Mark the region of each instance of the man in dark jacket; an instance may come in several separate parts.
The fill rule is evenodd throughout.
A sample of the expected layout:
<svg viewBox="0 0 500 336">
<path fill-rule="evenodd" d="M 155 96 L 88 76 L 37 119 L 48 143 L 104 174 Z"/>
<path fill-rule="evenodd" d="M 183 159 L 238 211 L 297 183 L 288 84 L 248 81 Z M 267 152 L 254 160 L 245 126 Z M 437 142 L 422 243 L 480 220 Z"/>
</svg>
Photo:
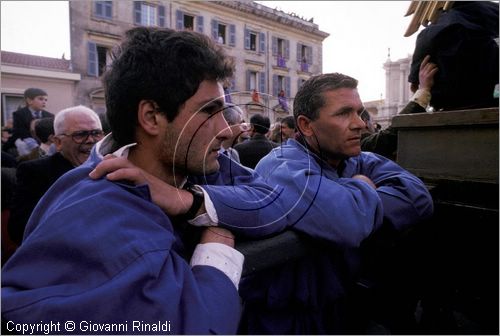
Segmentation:
<svg viewBox="0 0 500 336">
<path fill-rule="evenodd" d="M 17 169 L 17 186 L 14 194 L 12 211 L 8 226 L 11 239 L 19 245 L 22 241 L 25 227 L 32 212 L 38 202 L 57 179 L 71 169 L 80 165 L 87 159 L 94 144 L 103 137 L 101 122 L 97 114 L 92 110 L 83 106 L 75 106 L 63 110 L 58 113 L 54 121 L 54 127 L 55 135 L 54 139 L 58 152 L 54 155 L 21 163 Z"/>
<path fill-rule="evenodd" d="M 410 73 L 408 79 L 414 89 L 419 85 L 419 71 L 420 65 L 426 55 L 431 55 L 430 61 L 436 64 L 439 70 L 435 77 L 435 83 L 431 92 L 432 96 L 431 105 L 437 110 L 451 110 L 468 109 L 498 106 L 498 98 L 494 98 L 494 90 L 499 81 L 499 74 L 498 19 L 499 12 L 498 3 L 487 1 L 455 1 L 451 9 L 441 14 L 436 23 L 431 24 L 418 35 Z"/>
<path fill-rule="evenodd" d="M 251 130 L 250 132 L 251 136 L 250 140 L 236 145 L 233 149 L 237 150 L 239 155 L 241 164 L 247 167 L 254 169 L 258 162 L 274 148 L 278 146 L 278 144 L 267 139 L 265 135 L 269 130 L 270 126 L 270 119 L 260 114 L 256 114 L 250 118 Z"/>
</svg>

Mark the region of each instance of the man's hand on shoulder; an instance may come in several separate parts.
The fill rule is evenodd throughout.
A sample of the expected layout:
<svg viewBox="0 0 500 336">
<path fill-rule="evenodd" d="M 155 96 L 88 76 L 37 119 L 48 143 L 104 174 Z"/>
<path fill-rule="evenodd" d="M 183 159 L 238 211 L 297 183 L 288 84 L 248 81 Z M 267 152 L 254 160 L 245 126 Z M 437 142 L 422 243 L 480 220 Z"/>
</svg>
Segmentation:
<svg viewBox="0 0 500 336">
<path fill-rule="evenodd" d="M 108 154 L 104 158 L 88 176 L 93 179 L 98 179 L 104 176 L 111 181 L 127 180 L 131 182 L 135 185 L 148 184 L 153 202 L 157 205 L 167 214 L 173 216 L 182 215 L 188 211 L 193 201 L 193 197 L 190 192 L 175 187 L 148 173 L 142 169 L 136 166 L 124 157 L 118 157 Z"/>
</svg>

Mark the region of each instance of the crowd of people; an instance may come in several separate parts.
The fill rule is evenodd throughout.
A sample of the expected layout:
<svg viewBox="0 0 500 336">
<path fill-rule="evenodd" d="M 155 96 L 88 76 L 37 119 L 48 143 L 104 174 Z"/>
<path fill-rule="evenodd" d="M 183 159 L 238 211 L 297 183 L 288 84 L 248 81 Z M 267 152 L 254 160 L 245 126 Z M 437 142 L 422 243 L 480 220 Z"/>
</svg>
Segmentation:
<svg viewBox="0 0 500 336">
<path fill-rule="evenodd" d="M 361 332 L 358 312 L 350 300 L 353 286 L 364 266 L 359 256 L 362 242 L 382 232 L 401 233 L 431 218 L 434 204 L 424 183 L 389 157 L 362 150 L 364 144 L 382 143 L 386 135 L 373 127 L 357 91 L 358 80 L 341 73 L 314 75 L 301 86 L 294 99 L 293 113 L 271 125 L 269 117 L 255 112 L 246 124 L 242 108 L 226 101 L 223 83 L 233 75 L 234 64 L 219 45 L 198 32 L 138 27 L 128 31 L 109 68 L 103 76 L 110 133 L 104 134 L 100 116 L 85 106 L 68 107 L 54 115 L 44 110 L 48 94 L 36 87 L 25 91 L 26 107 L 13 114 L 13 131 L 2 138 L 2 183 L 9 174 L 10 196 L 5 198 L 2 185 L 2 225 L 8 223 L 8 236 L 2 235 L 2 250 L 9 250 L 2 269 L 2 331 L 12 332 L 15 325 L 73 321 L 78 326 L 89 320 L 108 333 L 159 333 L 159 329 L 134 330 L 131 321 L 154 325 L 168 322 L 169 332 L 176 334 L 324 334 Z M 244 257 L 235 247 L 237 241 L 261 240 L 278 234 L 291 229 L 314 243 L 317 250 L 273 269 L 242 276 Z M 438 67 L 427 56 L 419 66 L 419 86 L 403 113 L 424 112 Z M 69 330 L 51 330 L 51 333 L 65 333 Z"/>
</svg>

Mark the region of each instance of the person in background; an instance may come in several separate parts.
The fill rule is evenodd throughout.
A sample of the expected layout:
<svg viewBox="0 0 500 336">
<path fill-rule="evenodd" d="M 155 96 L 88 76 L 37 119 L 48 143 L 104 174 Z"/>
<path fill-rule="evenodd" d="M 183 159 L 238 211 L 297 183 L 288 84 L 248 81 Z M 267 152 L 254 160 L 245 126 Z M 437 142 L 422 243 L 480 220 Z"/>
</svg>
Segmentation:
<svg viewBox="0 0 500 336">
<path fill-rule="evenodd" d="M 250 139 L 242 143 L 235 145 L 234 148 L 239 154 L 241 164 L 247 167 L 254 169 L 258 162 L 274 148 L 280 145 L 276 143 L 272 142 L 266 138 L 266 134 L 269 130 L 270 126 L 270 119 L 260 114 L 255 114 L 250 119 L 250 124 L 251 128 L 250 133 Z"/>
<path fill-rule="evenodd" d="M 289 109 L 287 101 L 284 90 L 280 90 L 279 94 L 278 95 L 278 104 L 272 108 L 275 110 L 279 107 L 283 111 L 286 113 L 288 113 Z"/>
<path fill-rule="evenodd" d="M 430 54 L 430 61 L 436 64 L 439 70 L 435 77 L 435 83 L 431 91 L 432 97 L 429 103 L 435 111 L 444 110 L 458 110 L 491 107 L 498 107 L 498 97 L 494 98 L 494 90 L 499 81 L 499 48 L 498 44 L 499 30 L 499 8 L 498 3 L 487 1 L 454 1 L 450 10 L 442 12 L 435 23 L 430 24 L 420 32 L 417 38 L 408 79 L 413 93 L 418 87 L 420 66 L 426 56 Z"/>
<path fill-rule="evenodd" d="M 237 139 L 246 128 L 246 126 L 243 121 L 243 111 L 236 105 L 227 102 L 223 112 L 224 117 L 230 128 L 233 135 L 223 142 L 221 148 L 221 153 L 229 156 L 233 160 L 240 163 L 240 159 L 237 151 L 232 147 L 237 144 Z"/>
<path fill-rule="evenodd" d="M 296 129 L 294 117 L 292 116 L 287 116 L 281 120 L 281 129 L 280 127 L 281 135 L 281 142 L 285 143 L 288 139 L 293 138 L 295 138 Z"/>
<path fill-rule="evenodd" d="M 101 123 L 97 114 L 93 110 L 81 105 L 63 109 L 56 115 L 55 119 L 49 118 L 49 129 L 51 120 L 53 124 L 53 140 L 57 151 L 55 154 L 36 159 L 23 162 L 18 165 L 16 174 L 17 186 L 13 196 L 12 209 L 8 227 L 11 239 L 21 246 L 25 227 L 33 210 L 42 197 L 58 178 L 75 167 L 79 166 L 86 161 L 92 148 L 103 136 Z M 40 123 L 45 123 L 45 119 L 41 119 Z"/>
<path fill-rule="evenodd" d="M 216 43 L 201 33 L 149 27 L 137 27 L 128 31 L 109 68 L 103 76 L 108 118 L 112 132 L 94 146 L 87 162 L 64 175 L 56 182 L 37 205 L 26 227 L 23 243 L 2 269 L 2 320 L 17 323 L 28 323 L 73 321 L 77 325 L 90 321 L 97 323 L 115 323 L 120 329 L 108 333 L 133 333 L 132 320 L 158 328 L 134 331 L 138 333 L 207 334 L 235 334 L 242 308 L 238 290 L 244 257 L 234 247 L 236 235 L 259 237 L 280 232 L 286 225 L 286 221 L 267 222 L 272 213 L 285 213 L 279 202 L 268 203 L 281 191 L 270 188 L 256 173 L 219 154 L 221 144 L 232 135 L 223 116 L 224 100 L 222 81 L 233 74 L 233 63 Z M 55 122 L 56 134 L 67 140 L 79 142 L 85 134 L 67 131 L 59 134 Z M 88 135 L 93 136 L 98 134 L 90 129 Z"/>
<path fill-rule="evenodd" d="M 41 118 L 54 117 L 53 114 L 45 110 L 46 104 L 48 99 L 47 94 L 44 90 L 37 88 L 30 88 L 25 90 L 24 95 L 26 106 L 18 110 L 13 113 L 13 133 L 12 135 L 4 146 L 4 150 L 14 147 L 17 139 L 23 140 L 32 136 L 30 130 L 32 120 Z"/>
<path fill-rule="evenodd" d="M 360 270 L 359 246 L 366 239 L 380 230 L 401 232 L 429 218 L 433 212 L 432 198 L 422 181 L 390 160 L 372 153 L 361 152 L 360 141 L 361 133 L 366 126 L 359 115 L 365 110 L 357 90 L 357 80 L 339 73 L 332 73 L 313 76 L 303 84 L 297 93 L 294 103 L 294 117 L 301 136 L 297 140 L 293 139 L 273 150 L 258 163 L 255 169 L 272 186 L 285 188 L 279 198 L 288 210 L 288 227 L 310 238 L 317 252 L 305 256 L 268 271 L 250 275 L 241 280 L 240 293 L 245 303 L 240 332 L 246 334 L 323 334 L 352 333 L 342 315 L 343 305 Z M 275 214 L 278 219 L 283 214 Z"/>
<path fill-rule="evenodd" d="M 52 155 L 56 152 L 56 148 L 53 140 L 54 138 L 54 118 L 48 117 L 50 118 L 46 118 L 38 119 L 33 121 L 34 125 L 34 138 L 39 142 L 39 146 L 35 148 L 28 154 L 17 158 L 18 163 L 25 161 L 42 158 L 43 157 Z"/>
</svg>

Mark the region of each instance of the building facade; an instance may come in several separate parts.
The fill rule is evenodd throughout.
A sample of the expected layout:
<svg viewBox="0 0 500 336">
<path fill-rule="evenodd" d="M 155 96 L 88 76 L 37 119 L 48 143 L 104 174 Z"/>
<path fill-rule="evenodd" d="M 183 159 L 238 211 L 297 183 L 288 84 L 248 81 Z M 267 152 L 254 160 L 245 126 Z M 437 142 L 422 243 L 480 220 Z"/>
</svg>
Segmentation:
<svg viewBox="0 0 500 336">
<path fill-rule="evenodd" d="M 246 121 L 254 113 L 262 113 L 270 117 L 272 122 L 291 113 L 295 94 L 302 83 L 312 75 L 322 73 L 322 42 L 329 34 L 319 30 L 318 25 L 293 15 L 258 4 L 252 1 L 135 1 L 123 0 L 121 1 L 70 1 L 71 49 L 73 69 L 82 76 L 76 87 L 75 102 L 89 106 L 99 113 L 105 112 L 104 94 L 100 78 L 111 60 L 110 55 L 114 47 L 119 44 L 125 31 L 136 26 L 152 26 L 169 28 L 178 30 L 189 29 L 206 34 L 223 47 L 229 56 L 234 59 L 236 67 L 235 75 L 227 84 L 231 93 L 232 102 L 241 106 L 246 113 Z M 282 89 L 285 93 L 289 107 L 288 113 L 279 108 L 277 96 Z M 261 105 L 255 104 L 250 105 L 253 89 L 259 93 Z"/>
<path fill-rule="evenodd" d="M 386 75 L 386 96 L 384 101 L 378 107 L 378 111 L 375 120 L 377 122 L 384 128 L 390 125 L 392 117 L 394 116 L 406 106 L 412 94 L 410 90 L 410 85 L 408 81 L 408 77 L 411 66 L 412 56 L 410 55 L 407 57 L 392 62 L 389 58 L 383 65 Z"/>
<path fill-rule="evenodd" d="M 12 113 L 25 104 L 23 94 L 26 89 L 32 87 L 37 87 L 46 91 L 48 95 L 47 110 L 54 113 L 74 104 L 74 98 L 76 87 L 81 78 L 80 74 L 73 73 L 71 69 L 71 64 L 69 60 L 23 54 L 5 51 L 1 51 L 1 77 L 2 81 L 1 90 L 1 100 L 2 126 L 8 123 L 12 117 Z"/>
</svg>

